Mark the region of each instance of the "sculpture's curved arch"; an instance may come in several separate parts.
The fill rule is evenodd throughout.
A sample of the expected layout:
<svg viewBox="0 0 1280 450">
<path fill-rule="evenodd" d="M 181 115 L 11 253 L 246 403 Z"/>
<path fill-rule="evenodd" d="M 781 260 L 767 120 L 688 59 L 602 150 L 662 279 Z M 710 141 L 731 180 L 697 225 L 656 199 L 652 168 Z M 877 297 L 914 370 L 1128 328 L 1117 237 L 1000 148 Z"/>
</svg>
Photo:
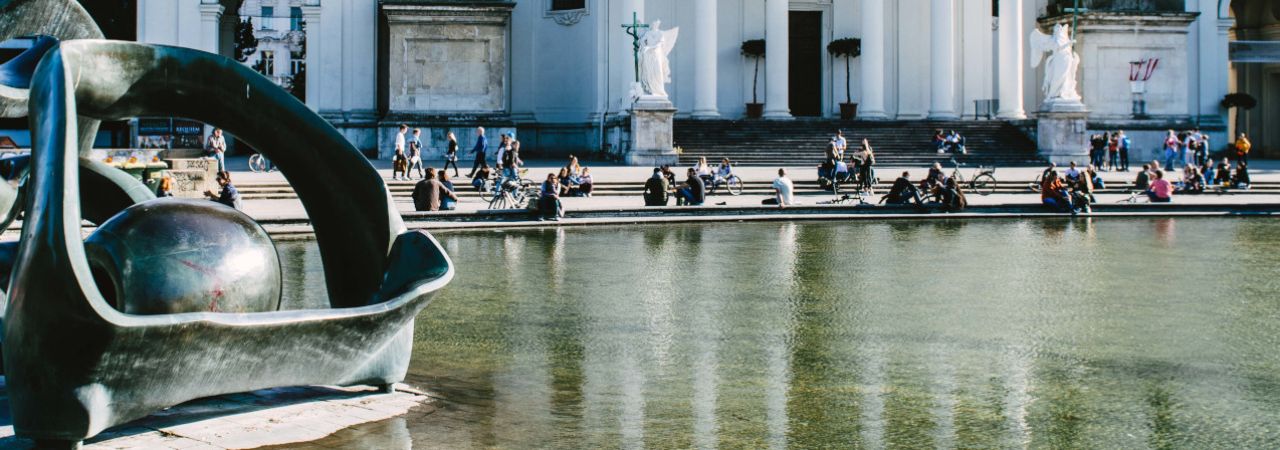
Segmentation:
<svg viewBox="0 0 1280 450">
<path fill-rule="evenodd" d="M 21 437 L 75 442 L 109 427 L 190 399 L 278 386 L 318 384 L 369 384 L 385 386 L 403 380 L 411 357 L 414 317 L 453 276 L 453 266 L 437 241 L 422 232 L 406 232 L 387 188 L 369 162 L 330 125 L 266 78 L 229 59 L 194 50 L 120 42 L 83 40 L 63 43 L 44 57 L 36 71 L 30 97 L 33 155 L 22 238 L 13 272 L 5 328 L 5 364 L 16 433 Z M 291 182 L 308 211 L 321 248 L 332 309 L 235 314 L 197 313 L 143 316 L 125 315 L 107 305 L 94 282 L 81 240 L 77 115 L 115 120 L 145 114 L 188 117 L 226 128 L 271 156 Z"/>
</svg>

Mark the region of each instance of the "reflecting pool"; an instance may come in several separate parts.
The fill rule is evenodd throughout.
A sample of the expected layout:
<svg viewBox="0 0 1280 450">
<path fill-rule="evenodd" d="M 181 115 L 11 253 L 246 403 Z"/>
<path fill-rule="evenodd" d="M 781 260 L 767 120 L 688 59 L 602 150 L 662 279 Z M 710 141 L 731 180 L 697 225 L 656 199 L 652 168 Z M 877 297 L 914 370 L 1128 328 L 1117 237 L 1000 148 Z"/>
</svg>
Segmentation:
<svg viewBox="0 0 1280 450">
<path fill-rule="evenodd" d="M 458 277 L 419 318 L 409 383 L 439 396 L 433 408 L 341 432 L 317 444 L 377 448 L 573 447 L 577 448 L 910 447 L 1021 448 L 1278 448 L 1280 438 L 1280 221 L 1261 219 L 1078 220 L 850 223 L 759 223 L 436 233 L 458 266 Z M 280 244 L 291 306 L 324 301 L 318 253 L 311 244 Z"/>
</svg>

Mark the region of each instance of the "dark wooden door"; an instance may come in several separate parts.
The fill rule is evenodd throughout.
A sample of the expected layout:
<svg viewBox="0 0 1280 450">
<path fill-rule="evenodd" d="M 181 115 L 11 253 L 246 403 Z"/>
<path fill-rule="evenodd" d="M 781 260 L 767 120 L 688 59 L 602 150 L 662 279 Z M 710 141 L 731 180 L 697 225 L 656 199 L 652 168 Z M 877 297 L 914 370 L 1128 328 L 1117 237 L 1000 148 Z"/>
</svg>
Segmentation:
<svg viewBox="0 0 1280 450">
<path fill-rule="evenodd" d="M 793 116 L 822 116 L 822 59 L 824 49 L 822 39 L 822 12 L 812 11 L 792 11 L 789 16 L 790 21 L 789 105 Z"/>
</svg>

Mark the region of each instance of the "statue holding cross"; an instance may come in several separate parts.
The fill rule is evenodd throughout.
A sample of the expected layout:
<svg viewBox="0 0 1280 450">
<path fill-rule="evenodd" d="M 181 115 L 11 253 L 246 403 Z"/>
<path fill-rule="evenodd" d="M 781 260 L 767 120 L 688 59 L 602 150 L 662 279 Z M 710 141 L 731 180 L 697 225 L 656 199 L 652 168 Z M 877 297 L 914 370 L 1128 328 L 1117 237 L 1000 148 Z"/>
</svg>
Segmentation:
<svg viewBox="0 0 1280 450">
<path fill-rule="evenodd" d="M 633 38 L 633 45 L 635 77 L 635 82 L 640 82 L 639 73 L 640 75 L 640 40 L 643 35 L 641 31 L 649 28 L 648 24 L 638 22 L 638 13 L 633 12 L 633 22 L 629 24 L 623 24 L 621 28 L 625 29 L 627 34 Z"/>
<path fill-rule="evenodd" d="M 637 95 L 651 96 L 665 100 L 668 96 L 665 85 L 671 82 L 671 73 L 669 56 L 679 35 L 679 28 L 664 30 L 660 29 L 661 21 L 656 21 L 647 25 L 639 23 L 637 15 L 633 13 L 633 23 L 622 26 L 633 39 L 633 49 L 635 56 L 635 84 L 632 91 L 637 91 Z M 638 30 L 645 30 L 641 34 Z"/>
</svg>

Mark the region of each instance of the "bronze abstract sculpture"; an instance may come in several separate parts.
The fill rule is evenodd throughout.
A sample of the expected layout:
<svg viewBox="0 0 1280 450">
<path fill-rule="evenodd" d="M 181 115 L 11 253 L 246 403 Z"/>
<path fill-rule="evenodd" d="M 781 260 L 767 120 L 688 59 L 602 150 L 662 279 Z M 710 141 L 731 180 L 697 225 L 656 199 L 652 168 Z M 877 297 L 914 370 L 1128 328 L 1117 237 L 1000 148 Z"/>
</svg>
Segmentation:
<svg viewBox="0 0 1280 450">
<path fill-rule="evenodd" d="M 190 49 L 103 40 L 69 40 L 48 48 L 30 77 L 28 105 L 33 143 L 29 178 L 21 196 L 24 221 L 9 280 L 4 322 L 4 363 L 16 434 L 49 445 L 73 446 L 107 428 L 194 398 L 282 386 L 320 384 L 389 386 L 404 379 L 411 354 L 414 318 L 453 276 L 453 265 L 436 240 L 424 232 L 407 232 L 384 183 L 368 161 L 332 126 L 271 81 L 231 59 Z M 331 310 L 277 311 L 268 292 L 181 288 L 140 300 L 153 306 L 168 301 L 189 302 L 170 309 L 146 309 L 155 315 L 129 314 L 136 286 L 154 276 L 157 287 L 180 283 L 196 269 L 172 260 L 162 264 L 164 270 L 139 276 L 119 270 L 121 247 L 155 255 L 176 244 L 142 243 L 127 236 L 131 227 L 145 227 L 158 217 L 179 218 L 186 224 L 208 219 L 210 234 L 227 232 L 247 220 L 234 211 L 210 209 L 209 202 L 190 200 L 150 200 L 131 183 L 80 159 L 85 121 L 118 120 L 141 116 L 171 116 L 195 119 L 227 130 L 270 157 L 296 190 L 311 220 L 321 252 Z M 250 249 L 237 255 L 261 255 L 260 238 L 247 228 L 239 239 L 193 243 L 211 255 Z M 247 312 L 210 312 L 193 299 L 241 295 Z M 14 3 L 75 4 L 67 0 L 0 2 L 0 22 L 21 20 L 11 15 Z M 104 224 L 87 249 L 81 234 L 81 218 Z M 79 195 L 89 182 L 105 186 L 101 202 Z"/>
</svg>

